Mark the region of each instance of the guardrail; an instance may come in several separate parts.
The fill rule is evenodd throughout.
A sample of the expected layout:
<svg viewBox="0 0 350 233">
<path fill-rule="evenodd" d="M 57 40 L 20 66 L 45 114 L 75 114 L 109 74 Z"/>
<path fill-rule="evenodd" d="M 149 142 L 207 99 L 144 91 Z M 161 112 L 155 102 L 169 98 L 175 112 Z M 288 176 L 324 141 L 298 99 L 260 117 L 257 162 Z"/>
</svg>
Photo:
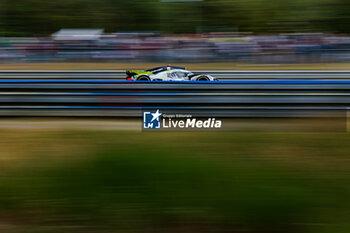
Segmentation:
<svg viewBox="0 0 350 233">
<path fill-rule="evenodd" d="M 282 117 L 337 116 L 344 113 L 350 103 L 350 80 L 282 80 L 278 79 L 270 80 L 243 80 L 208 82 L 134 82 L 114 80 L 88 79 L 58 79 L 54 78 L 48 79 L 0 79 L 0 116 L 90 116 L 105 117 L 109 116 L 128 117 L 140 117 L 143 109 L 166 109 L 179 113 L 186 113 L 190 112 L 202 116 L 229 117 Z"/>
<path fill-rule="evenodd" d="M 251 80 L 258 79 L 256 80 L 286 79 L 350 79 L 350 71 L 222 71 L 198 70 L 192 72 L 198 73 L 209 74 L 222 80 L 237 80 L 246 79 Z M 106 79 L 125 80 L 125 71 L 121 70 L 95 70 L 91 71 L 87 70 L 2 70 L 0 73 L 0 79 L 28 79 L 51 79 L 55 78 L 64 79 Z"/>
</svg>

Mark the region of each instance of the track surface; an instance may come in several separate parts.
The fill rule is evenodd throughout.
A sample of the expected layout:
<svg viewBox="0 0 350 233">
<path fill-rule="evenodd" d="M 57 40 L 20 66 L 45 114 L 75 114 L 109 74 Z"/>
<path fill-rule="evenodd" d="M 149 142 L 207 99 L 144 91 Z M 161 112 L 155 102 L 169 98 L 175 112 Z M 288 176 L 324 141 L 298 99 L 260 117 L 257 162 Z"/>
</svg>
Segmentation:
<svg viewBox="0 0 350 233">
<path fill-rule="evenodd" d="M 232 117 L 275 117 L 316 116 L 329 116 L 338 115 L 350 106 L 350 71 L 195 71 L 203 73 L 209 73 L 223 81 L 211 82 L 135 82 L 121 81 L 125 77 L 123 71 L 0 71 L 0 116 L 89 116 L 106 117 L 110 116 L 129 117 L 140 117 L 143 109 L 161 109 L 176 113 L 191 113 L 201 116 Z"/>
<path fill-rule="evenodd" d="M 327 79 L 350 80 L 350 71 L 231 71 L 197 70 L 199 71 L 192 71 L 196 73 L 210 74 L 222 80 L 265 80 L 288 79 Z M 0 79 L 54 79 L 84 79 L 125 80 L 125 71 L 117 70 L 114 71 L 106 70 L 93 71 L 79 70 L 70 71 L 54 70 L 47 71 L 43 70 L 27 70 L 29 71 L 21 70 L 0 70 Z"/>
</svg>

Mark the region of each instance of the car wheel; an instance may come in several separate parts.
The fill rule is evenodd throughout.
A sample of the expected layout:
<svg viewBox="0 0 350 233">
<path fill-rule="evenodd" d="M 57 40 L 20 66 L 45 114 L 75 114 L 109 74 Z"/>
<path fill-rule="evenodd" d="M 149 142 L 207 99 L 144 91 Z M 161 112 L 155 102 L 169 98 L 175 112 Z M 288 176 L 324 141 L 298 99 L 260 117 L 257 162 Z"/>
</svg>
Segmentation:
<svg viewBox="0 0 350 233">
<path fill-rule="evenodd" d="M 201 76 L 197 78 L 197 81 L 210 81 L 208 77 L 206 76 Z"/>
<path fill-rule="evenodd" d="M 150 81 L 150 78 L 147 76 L 143 75 L 141 76 L 136 80 L 141 81 Z"/>
</svg>

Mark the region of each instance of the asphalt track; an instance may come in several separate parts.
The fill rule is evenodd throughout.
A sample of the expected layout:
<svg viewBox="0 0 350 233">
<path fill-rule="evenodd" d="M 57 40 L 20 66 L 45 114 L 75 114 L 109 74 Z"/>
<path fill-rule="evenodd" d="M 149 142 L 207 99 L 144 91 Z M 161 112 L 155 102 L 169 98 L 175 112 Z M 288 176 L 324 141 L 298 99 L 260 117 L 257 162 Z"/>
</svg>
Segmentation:
<svg viewBox="0 0 350 233">
<path fill-rule="evenodd" d="M 0 116 L 6 117 L 13 116 L 34 116 L 101 117 L 140 117 L 144 109 L 161 109 L 170 113 L 189 113 L 200 116 L 229 117 L 285 117 L 334 116 L 344 115 L 350 104 L 350 71 L 196 71 L 203 73 L 209 73 L 221 80 L 214 82 L 193 81 L 185 82 L 134 82 L 124 81 L 125 76 L 123 71 L 0 71 Z"/>
</svg>

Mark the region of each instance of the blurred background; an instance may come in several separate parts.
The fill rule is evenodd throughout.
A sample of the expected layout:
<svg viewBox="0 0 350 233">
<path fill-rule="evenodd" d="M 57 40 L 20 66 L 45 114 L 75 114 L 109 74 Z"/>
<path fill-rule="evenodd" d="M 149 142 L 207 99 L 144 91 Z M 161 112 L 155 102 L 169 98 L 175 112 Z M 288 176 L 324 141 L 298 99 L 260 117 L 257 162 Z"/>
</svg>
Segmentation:
<svg viewBox="0 0 350 233">
<path fill-rule="evenodd" d="M 350 0 L 70 0 L 0 0 L 0 70 L 39 70 L 34 72 L 0 72 L 0 233 L 7 233 L 165 233 L 348 233 L 350 229 L 350 159 L 350 136 L 347 132 L 346 111 L 350 105 L 350 73 L 337 70 L 349 70 L 350 54 Z M 241 116 L 222 123 L 232 125 L 222 131 L 141 132 L 141 120 L 124 109 L 134 109 L 139 114 L 143 107 L 160 107 L 184 107 L 184 113 L 193 106 L 208 109 L 203 113 Z M 210 84 L 137 84 L 124 82 L 124 69 L 147 69 L 170 63 L 198 70 L 215 70 L 232 83 L 218 82 L 218 86 Z M 228 74 L 224 71 L 238 69 L 290 69 L 302 71 L 293 73 L 250 73 Z M 117 74 L 80 72 L 46 73 L 41 70 L 122 70 Z M 304 70 L 336 70 L 330 73 L 314 72 L 304 75 Z M 313 117 L 322 114 L 326 116 L 318 122 Z M 237 78 L 244 84 L 236 86 Z"/>
<path fill-rule="evenodd" d="M 272 1 L 254 0 L 249 1 L 239 0 L 137 0 L 133 1 L 121 0 L 65 0 L 58 2 L 39 0 L 25 0 L 11 1 L 3 0 L 0 4 L 0 62 L 104 61 L 125 62 L 218 62 L 226 61 L 258 63 L 296 63 L 319 62 L 349 62 L 350 38 L 348 34 L 350 30 L 349 1 L 343 0 Z"/>
</svg>

